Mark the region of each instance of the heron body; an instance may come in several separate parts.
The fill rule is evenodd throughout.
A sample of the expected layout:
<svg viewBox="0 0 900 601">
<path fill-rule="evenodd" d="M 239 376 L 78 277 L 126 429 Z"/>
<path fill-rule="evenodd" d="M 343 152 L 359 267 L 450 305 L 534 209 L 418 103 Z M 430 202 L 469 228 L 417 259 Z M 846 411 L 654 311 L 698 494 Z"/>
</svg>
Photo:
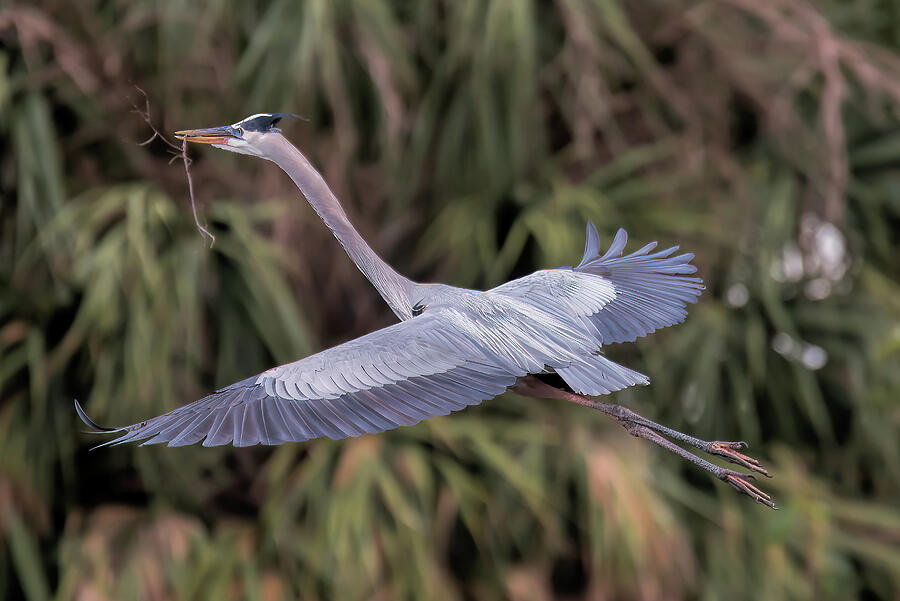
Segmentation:
<svg viewBox="0 0 900 601">
<path fill-rule="evenodd" d="M 656 251 L 654 242 L 625 255 L 627 235 L 621 228 L 604 254 L 596 227 L 588 222 L 585 252 L 578 266 L 542 270 L 482 292 L 436 283 L 417 283 L 396 272 L 365 243 L 320 174 L 275 125 L 288 114 L 257 114 L 230 126 L 177 132 L 180 138 L 274 161 L 288 174 L 349 255 L 399 318 L 399 323 L 235 383 L 197 401 L 139 423 L 118 428 L 98 427 L 76 402 L 76 409 L 84 422 L 100 431 L 121 434 L 104 444 L 135 442 L 181 446 L 201 442 L 204 446 L 278 444 L 326 436 L 335 439 L 383 431 L 455 411 L 496 396 L 513 387 L 524 395 L 567 399 L 604 411 L 639 436 L 653 440 L 660 432 L 765 474 L 757 462 L 736 451 L 740 443 L 709 443 L 672 431 L 634 414 L 615 415 L 625 409 L 584 398 L 650 382 L 646 376 L 609 360 L 601 354 L 602 345 L 630 341 L 685 319 L 687 304 L 695 302 L 704 287 L 690 262 L 693 254 L 676 254 L 677 247 Z M 742 479 L 749 475 L 716 467 L 673 444 L 679 453 L 759 501 L 771 504 L 769 497 Z M 569 390 L 548 387 L 533 376 L 548 373 L 559 374 Z"/>
</svg>

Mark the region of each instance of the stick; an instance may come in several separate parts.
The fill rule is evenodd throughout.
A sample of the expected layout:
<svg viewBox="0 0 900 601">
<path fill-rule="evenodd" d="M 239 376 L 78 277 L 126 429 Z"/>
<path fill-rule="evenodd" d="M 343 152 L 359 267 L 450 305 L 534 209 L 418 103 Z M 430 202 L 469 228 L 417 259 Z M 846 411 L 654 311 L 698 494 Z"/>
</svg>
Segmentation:
<svg viewBox="0 0 900 601">
<path fill-rule="evenodd" d="M 182 149 L 181 158 L 183 159 L 185 171 L 187 179 L 193 215 L 196 226 L 202 235 L 207 235 L 210 239 L 210 244 L 209 248 L 212 249 L 215 242 L 215 236 L 206 228 L 199 221 L 197 209 L 194 194 L 192 180 L 189 167 L 192 161 L 187 157 L 187 137 L 182 138 Z"/>
<path fill-rule="evenodd" d="M 172 149 L 172 159 L 168 162 L 171 163 L 179 159 L 183 160 L 185 172 L 187 178 L 193 216 L 197 228 L 201 235 L 210 238 L 210 250 L 214 246 L 216 238 L 205 226 L 200 223 L 190 170 L 191 160 L 187 155 L 187 138 L 183 139 L 180 147 L 170 141 L 158 131 L 151 121 L 149 98 L 143 89 L 135 85 L 136 89 L 144 96 L 145 102 L 144 110 L 139 109 L 132 101 L 134 112 L 141 116 L 147 125 L 153 132 L 152 136 L 143 142 L 137 144 L 141 146 L 145 146 L 157 138 L 161 139 L 164 143 Z"/>
</svg>

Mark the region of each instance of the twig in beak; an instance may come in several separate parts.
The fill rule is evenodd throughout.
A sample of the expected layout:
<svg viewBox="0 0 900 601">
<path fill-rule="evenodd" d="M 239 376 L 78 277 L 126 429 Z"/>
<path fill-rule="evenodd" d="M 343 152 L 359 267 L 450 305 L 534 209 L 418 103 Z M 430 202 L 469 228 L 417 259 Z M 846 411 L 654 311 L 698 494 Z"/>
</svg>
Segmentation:
<svg viewBox="0 0 900 601">
<path fill-rule="evenodd" d="M 185 172 L 187 178 L 193 216 L 197 228 L 201 235 L 210 237 L 210 250 L 214 246 L 216 238 L 205 226 L 200 223 L 190 170 L 191 159 L 187 155 L 187 139 L 183 137 L 181 147 L 171 142 L 155 128 L 150 118 L 150 108 L 149 99 L 145 91 L 138 86 L 134 86 L 145 98 L 145 109 L 141 110 L 132 102 L 134 112 L 141 116 L 147 125 L 153 131 L 153 135 L 145 141 L 137 144 L 142 147 L 159 138 L 172 149 L 179 152 L 174 152 L 170 164 L 179 159 L 183 160 Z"/>
<path fill-rule="evenodd" d="M 215 236 L 199 222 L 198 214 L 194 194 L 192 180 L 189 167 L 192 161 L 187 157 L 187 136 L 182 139 L 182 149 L 181 158 L 183 159 L 185 171 L 188 183 L 190 197 L 193 215 L 196 226 L 200 232 L 210 238 L 210 244 L 209 248 L 212 249 L 215 242 Z"/>
</svg>

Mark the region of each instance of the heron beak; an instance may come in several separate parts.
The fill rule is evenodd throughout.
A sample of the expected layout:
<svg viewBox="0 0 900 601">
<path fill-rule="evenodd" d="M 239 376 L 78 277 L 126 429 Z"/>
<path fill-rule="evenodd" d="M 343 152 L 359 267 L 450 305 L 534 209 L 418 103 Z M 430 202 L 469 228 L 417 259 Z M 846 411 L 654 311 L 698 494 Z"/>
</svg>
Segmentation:
<svg viewBox="0 0 900 601">
<path fill-rule="evenodd" d="M 185 139 L 190 142 L 208 144 L 227 145 L 229 139 L 237 139 L 239 137 L 232 126 L 221 126 L 218 127 L 190 130 L 175 131 L 175 137 L 179 139 Z"/>
</svg>

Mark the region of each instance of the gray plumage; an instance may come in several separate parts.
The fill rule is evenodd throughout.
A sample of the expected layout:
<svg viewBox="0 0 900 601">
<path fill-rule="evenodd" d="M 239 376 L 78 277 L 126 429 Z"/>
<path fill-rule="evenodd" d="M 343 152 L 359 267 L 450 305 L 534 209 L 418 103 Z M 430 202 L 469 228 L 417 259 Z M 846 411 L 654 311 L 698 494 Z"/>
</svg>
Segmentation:
<svg viewBox="0 0 900 601">
<path fill-rule="evenodd" d="M 600 355 L 602 345 L 630 341 L 685 319 L 687 303 L 695 302 L 704 286 L 690 263 L 693 254 L 675 254 L 677 247 L 655 252 L 655 242 L 626 255 L 627 234 L 621 228 L 603 256 L 597 229 L 589 222 L 584 255 L 577 267 L 542 270 L 486 291 L 412 282 L 392 269 L 361 239 L 319 173 L 274 127 L 261 131 L 244 130 L 239 123 L 227 127 L 179 132 L 182 137 L 274 161 L 290 176 L 362 272 L 366 275 L 401 321 L 383 329 L 228 386 L 196 402 L 133 425 L 108 430 L 95 425 L 76 402 L 77 413 L 92 428 L 122 435 L 104 444 L 138 442 L 179 446 L 202 442 L 203 446 L 277 444 L 326 436 L 335 439 L 388 430 L 461 409 L 499 395 L 528 374 L 555 372 L 578 394 L 601 395 L 649 381 L 647 377 Z M 253 115 L 254 125 L 260 123 L 260 115 Z"/>
</svg>

